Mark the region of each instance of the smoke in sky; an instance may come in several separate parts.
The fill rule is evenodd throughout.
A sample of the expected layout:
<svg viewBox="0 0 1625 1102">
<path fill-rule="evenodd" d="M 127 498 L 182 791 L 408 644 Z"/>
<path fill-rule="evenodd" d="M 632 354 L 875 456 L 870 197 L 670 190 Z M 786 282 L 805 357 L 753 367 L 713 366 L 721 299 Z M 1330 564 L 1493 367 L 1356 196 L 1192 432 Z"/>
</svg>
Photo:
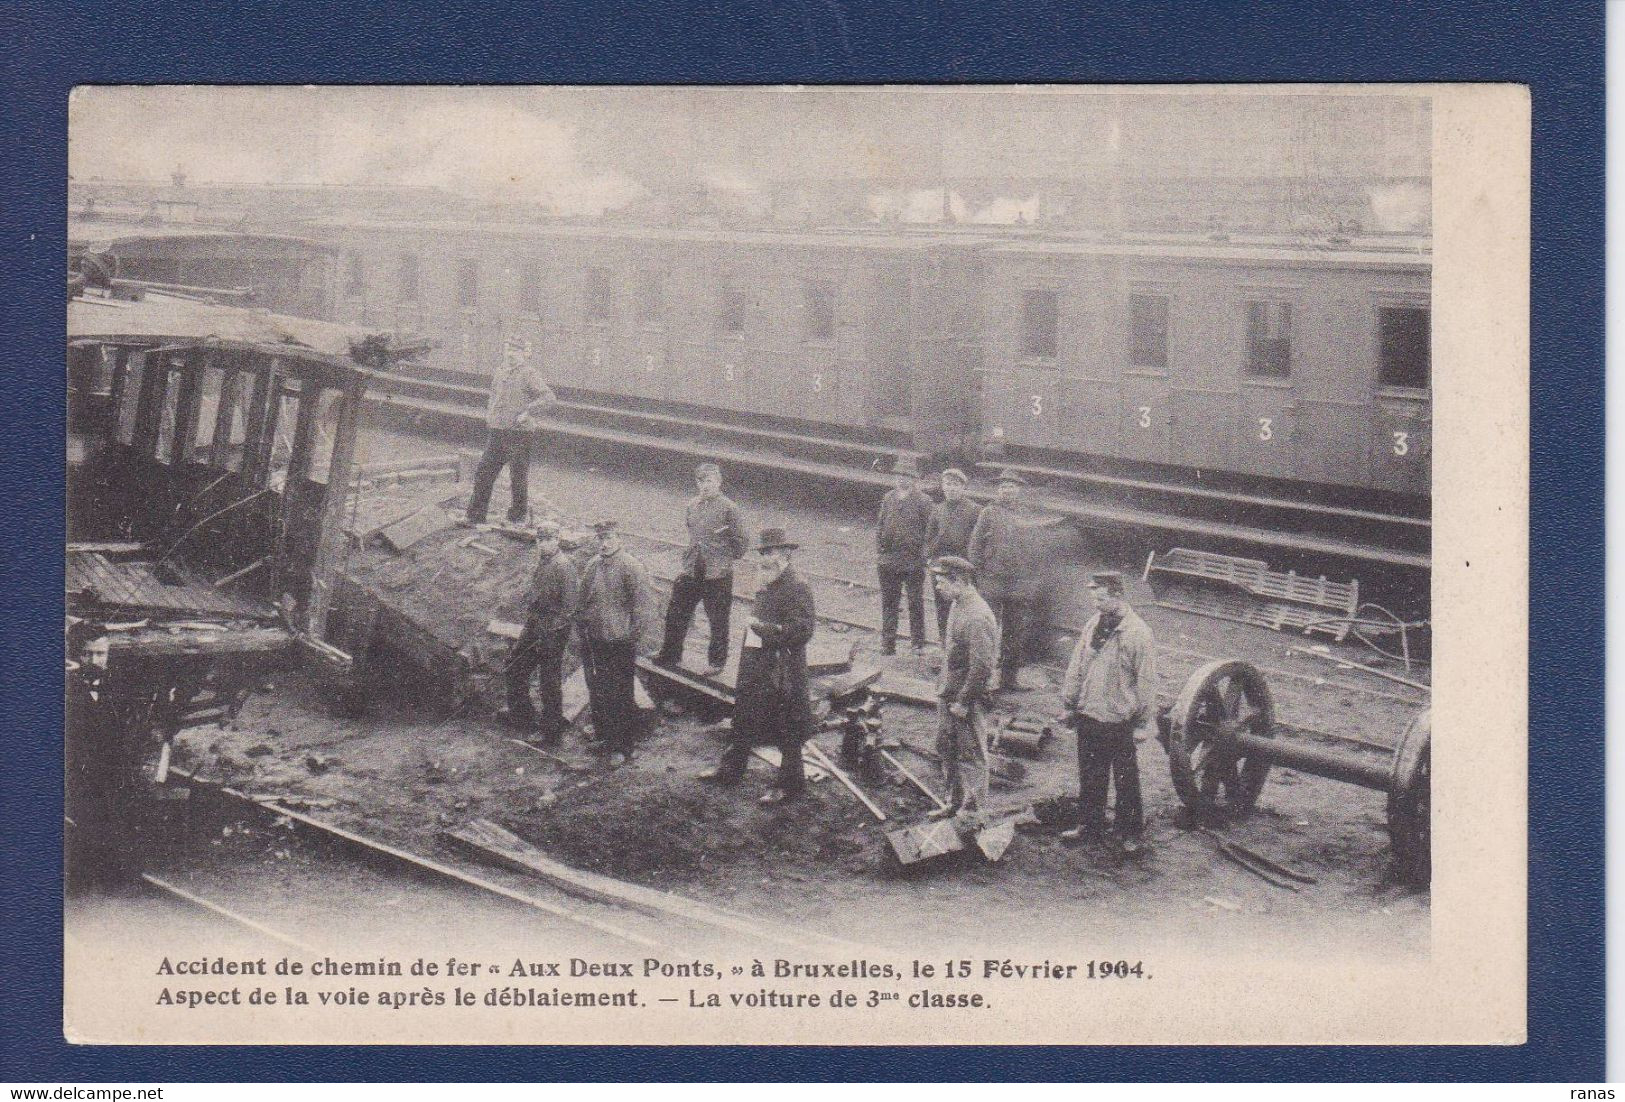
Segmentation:
<svg viewBox="0 0 1625 1102">
<path fill-rule="evenodd" d="M 77 91 L 70 106 L 70 172 L 77 178 L 165 180 L 178 168 L 197 182 L 434 186 L 481 200 L 540 205 L 556 213 L 594 215 L 625 205 L 645 192 L 640 184 L 618 171 L 587 166 L 578 157 L 574 123 L 521 90 L 508 97 L 446 89 L 405 96 L 388 89 L 320 89 L 86 88 Z"/>
</svg>

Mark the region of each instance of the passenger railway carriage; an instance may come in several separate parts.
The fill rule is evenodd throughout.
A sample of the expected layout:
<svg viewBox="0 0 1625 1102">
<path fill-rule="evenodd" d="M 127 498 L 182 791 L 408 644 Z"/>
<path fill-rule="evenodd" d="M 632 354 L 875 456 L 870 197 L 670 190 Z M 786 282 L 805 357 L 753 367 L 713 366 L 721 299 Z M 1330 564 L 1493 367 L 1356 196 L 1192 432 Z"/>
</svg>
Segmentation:
<svg viewBox="0 0 1625 1102">
<path fill-rule="evenodd" d="M 1282 492 L 1329 499 L 1370 497 L 1402 512 L 1422 512 L 1430 487 L 1430 255 L 1426 239 L 1384 237 L 1350 240 L 1159 238 L 1093 240 L 1015 229 L 788 231 L 659 230 L 609 225 L 360 225 L 349 222 L 309 230 L 340 249 L 334 312 L 339 320 L 422 330 L 441 343 L 434 365 L 447 381 L 481 384 L 499 358 L 501 334 L 511 329 L 533 337 L 543 370 L 570 396 L 693 409 L 894 443 L 926 452 L 987 450 L 1040 465 L 1113 471 L 1179 481 L 1275 483 Z"/>
<path fill-rule="evenodd" d="M 1264 489 L 1279 497 L 1374 506 L 1382 512 L 1426 516 L 1431 454 L 1430 247 L 1426 238 L 1381 235 L 1359 238 L 1085 235 L 1018 227 L 790 229 L 652 228 L 623 223 L 363 222 L 345 219 L 300 223 L 298 234 L 242 236 L 243 269 L 214 270 L 208 257 L 232 250 L 217 235 L 126 237 L 119 268 L 173 280 L 244 280 L 256 299 L 292 302 L 307 316 L 424 334 L 439 346 L 414 374 L 479 395 L 511 330 L 532 338 L 540 366 L 565 397 L 588 403 L 694 414 L 921 451 L 1014 460 L 1040 468 L 1120 475 L 1162 484 Z M 254 274 L 263 259 L 280 275 L 269 283 Z"/>
<path fill-rule="evenodd" d="M 1056 462 L 1112 460 L 1192 473 L 1225 474 L 1424 496 L 1430 491 L 1430 258 L 1413 247 L 1385 250 L 1370 242 L 1315 249 L 1280 243 L 1248 244 L 1176 241 L 1113 244 L 1033 241 L 985 248 L 983 425 L 990 437 Z"/>
</svg>

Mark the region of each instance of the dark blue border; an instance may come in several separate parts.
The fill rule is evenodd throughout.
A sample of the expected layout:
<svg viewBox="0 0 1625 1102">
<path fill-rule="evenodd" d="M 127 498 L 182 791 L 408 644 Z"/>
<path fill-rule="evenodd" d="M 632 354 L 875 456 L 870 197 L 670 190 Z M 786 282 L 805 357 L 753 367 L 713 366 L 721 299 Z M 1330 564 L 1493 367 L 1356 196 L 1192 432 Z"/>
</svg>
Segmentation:
<svg viewBox="0 0 1625 1102">
<path fill-rule="evenodd" d="M 8 1081 L 878 1079 L 1599 1081 L 1603 1079 L 1603 5 L 1575 3 L 1438 2 L 1060 3 L 918 0 L 740 0 L 706 3 L 571 0 L 555 4 L 371 5 L 355 1 L 252 5 L 15 0 L 0 12 L 6 40 L 4 135 L 13 173 L 8 181 L 3 360 L 5 561 L 3 781 L 3 969 L 0 978 L 0 1078 Z M 62 323 L 67 95 L 73 84 L 104 82 L 571 82 L 1232 81 L 1506 81 L 1531 85 L 1534 105 L 1533 398 L 1530 1039 L 1523 1047 L 1364 1048 L 475 1050 L 471 1049 L 120 1049 L 67 1047 L 60 1037 L 59 605 L 61 558 Z"/>
</svg>

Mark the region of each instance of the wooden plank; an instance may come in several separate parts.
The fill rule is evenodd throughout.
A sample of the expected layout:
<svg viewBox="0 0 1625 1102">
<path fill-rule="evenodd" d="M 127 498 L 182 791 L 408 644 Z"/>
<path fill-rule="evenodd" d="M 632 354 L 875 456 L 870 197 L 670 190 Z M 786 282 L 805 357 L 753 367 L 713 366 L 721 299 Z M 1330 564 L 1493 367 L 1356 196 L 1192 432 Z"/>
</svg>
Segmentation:
<svg viewBox="0 0 1625 1102">
<path fill-rule="evenodd" d="M 145 546 L 139 542 L 119 541 L 83 541 L 81 542 L 71 542 L 66 546 L 70 556 L 87 553 L 114 554 L 125 554 L 141 552 Z"/>
<path fill-rule="evenodd" d="M 164 657 L 190 655 L 214 655 L 259 653 L 272 654 L 289 649 L 294 639 L 286 629 L 272 627 L 232 628 L 222 626 L 214 630 L 200 628 L 177 632 L 149 629 L 136 632 L 114 633 L 107 637 L 109 655 L 138 655 L 142 657 Z"/>
<path fill-rule="evenodd" d="M 429 506 L 419 510 L 408 517 L 392 524 L 378 533 L 380 539 L 393 550 L 399 553 L 404 552 L 426 537 L 453 526 L 456 521 L 437 506 Z"/>
<path fill-rule="evenodd" d="M 871 687 L 882 677 L 883 671 L 873 668 L 862 668 L 854 671 L 827 684 L 824 690 L 824 696 L 828 699 L 834 701 Z"/>
<path fill-rule="evenodd" d="M 675 917 L 701 925 L 742 934 L 766 942 L 802 948 L 827 948 L 828 940 L 813 938 L 799 931 L 783 929 L 672 893 L 663 892 L 577 869 L 557 861 L 496 823 L 481 818 L 443 835 L 448 841 L 502 865 L 537 877 L 573 896 L 624 907 L 655 917 Z"/>
<path fill-rule="evenodd" d="M 732 693 L 718 684 L 691 673 L 662 666 L 647 658 L 639 657 L 637 661 L 637 668 L 645 673 L 663 682 L 705 695 L 731 707 L 735 704 L 735 699 Z"/>
<path fill-rule="evenodd" d="M 488 623 L 486 629 L 489 634 L 502 638 L 516 641 L 522 636 L 523 626 L 517 623 L 492 618 Z"/>
<path fill-rule="evenodd" d="M 817 676 L 845 672 L 850 670 L 856 649 L 856 642 L 815 642 L 807 648 L 808 672 L 810 676 Z"/>
<path fill-rule="evenodd" d="M 873 684 L 872 691 L 877 695 L 909 703 L 933 707 L 938 703 L 938 695 L 934 684 L 925 680 L 904 676 L 888 670 Z"/>
</svg>

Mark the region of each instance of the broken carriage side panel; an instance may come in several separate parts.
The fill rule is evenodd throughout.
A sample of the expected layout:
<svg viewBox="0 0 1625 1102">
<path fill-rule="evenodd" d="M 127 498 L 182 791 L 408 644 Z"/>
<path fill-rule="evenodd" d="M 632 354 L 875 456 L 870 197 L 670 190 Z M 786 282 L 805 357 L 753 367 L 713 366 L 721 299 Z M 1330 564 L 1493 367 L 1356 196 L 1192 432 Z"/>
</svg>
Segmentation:
<svg viewBox="0 0 1625 1102">
<path fill-rule="evenodd" d="M 1346 636 L 1359 606 L 1359 581 L 1339 582 L 1287 572 L 1270 571 L 1263 561 L 1177 547 L 1159 558 L 1154 552 L 1148 557 L 1143 576 L 1163 607 L 1280 630 L 1287 628 L 1326 634 L 1341 642 Z"/>
</svg>

